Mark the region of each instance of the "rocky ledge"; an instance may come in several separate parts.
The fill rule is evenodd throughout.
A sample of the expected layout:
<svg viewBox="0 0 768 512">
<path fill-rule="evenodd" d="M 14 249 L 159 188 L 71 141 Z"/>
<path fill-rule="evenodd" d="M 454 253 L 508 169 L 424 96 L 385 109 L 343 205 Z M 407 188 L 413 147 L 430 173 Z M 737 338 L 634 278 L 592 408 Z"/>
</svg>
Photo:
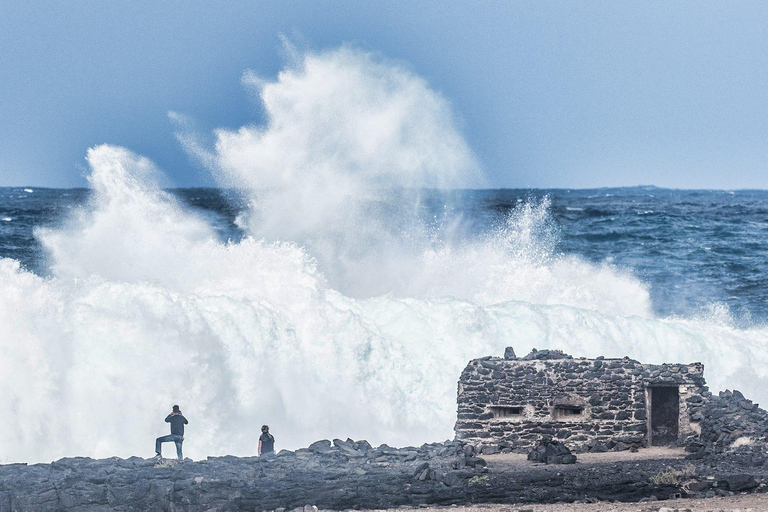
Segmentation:
<svg viewBox="0 0 768 512">
<path fill-rule="evenodd" d="M 762 454 L 720 454 L 698 459 L 628 460 L 617 463 L 578 463 L 566 465 L 548 465 L 522 461 L 510 465 L 504 455 L 477 457 L 472 446 L 453 441 L 397 449 L 383 445 L 375 448 L 364 441 L 319 441 L 302 450 L 283 451 L 270 458 L 211 457 L 203 461 L 181 461 L 132 458 L 95 460 L 87 458 L 67 458 L 48 464 L 15 464 L 0 466 L 0 512 L 34 510 L 182 510 L 186 511 L 235 510 L 290 510 L 313 505 L 321 509 L 386 508 L 405 506 L 492 503 L 538 503 L 611 500 L 630 501 L 760 491 L 766 487 L 761 481 L 768 476 L 768 463 Z"/>
</svg>

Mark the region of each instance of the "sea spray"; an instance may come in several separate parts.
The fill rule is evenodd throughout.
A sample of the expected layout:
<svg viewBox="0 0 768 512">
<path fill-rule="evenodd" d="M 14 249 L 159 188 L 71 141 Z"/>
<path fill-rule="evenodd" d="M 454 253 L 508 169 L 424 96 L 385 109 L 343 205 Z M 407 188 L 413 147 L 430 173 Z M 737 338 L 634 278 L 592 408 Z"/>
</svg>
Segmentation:
<svg viewBox="0 0 768 512">
<path fill-rule="evenodd" d="M 711 386 L 737 386 L 760 401 L 765 388 L 765 329 L 741 330 L 700 320 L 664 320 L 633 312 L 634 305 L 614 305 L 628 284 L 644 289 L 620 271 L 536 251 L 552 245 L 545 241 L 533 251 L 536 228 L 511 237 L 530 246 L 535 257 L 510 257 L 508 237 L 489 236 L 481 245 L 498 243 L 510 260 L 513 275 L 532 274 L 525 298 L 513 296 L 522 289 L 507 286 L 502 300 L 477 300 L 440 295 L 417 298 L 391 295 L 355 300 L 329 287 L 314 259 L 296 244 L 259 241 L 249 237 L 237 243 L 215 242 L 204 229 L 187 229 L 185 222 L 197 226 L 202 220 L 153 187 L 127 187 L 137 156 L 103 146 L 91 152 L 90 165 L 120 170 L 95 191 L 92 202 L 59 231 L 41 232 L 41 239 L 60 260 L 81 262 L 75 273 L 45 279 L 20 269 L 16 261 L 5 259 L 0 266 L 0 320 L 3 326 L 3 395 L 0 401 L 4 423 L 0 436 L 5 460 L 47 460 L 66 455 L 121 456 L 150 453 L 153 438 L 165 432 L 162 419 L 171 403 L 180 403 L 191 422 L 185 453 L 195 458 L 218 454 L 253 454 L 258 425 L 270 423 L 282 447 L 298 447 L 321 437 L 344 436 L 402 445 L 452 437 L 457 374 L 470 358 L 499 353 L 509 344 L 522 353 L 533 347 L 556 347 L 581 356 L 631 356 L 648 362 L 704 360 Z M 65 240 L 85 239 L 115 213 L 107 206 L 129 189 L 132 201 L 151 212 L 172 210 L 181 230 L 166 237 L 145 236 L 139 231 L 158 229 L 152 216 L 125 225 L 99 248 L 109 260 L 124 251 L 122 240 L 141 240 L 132 257 L 155 263 L 136 266 L 140 275 L 102 275 L 101 258 L 70 258 Z M 547 295 L 555 280 L 547 273 L 560 264 L 577 267 L 582 296 L 592 296 L 589 308 L 566 304 L 561 289 Z M 520 215 L 542 219 L 540 206 L 523 207 L 498 234 L 540 222 Z M 612 281 L 617 291 L 607 297 L 603 291 Z M 183 251 L 166 247 L 176 242 Z M 542 302 L 529 301 L 533 292 Z"/>
<path fill-rule="evenodd" d="M 220 240 L 210 221 L 159 188 L 163 177 L 149 161 L 122 148 L 101 145 L 88 151 L 92 197 L 59 226 L 38 230 L 37 235 L 49 257 L 51 276 L 44 278 L 22 269 L 16 260 L 0 259 L 0 457 L 4 461 L 45 461 L 64 456 L 152 456 L 154 438 L 168 432 L 162 420 L 176 402 L 189 419 L 185 455 L 254 455 L 259 425 L 270 424 L 280 449 L 304 446 L 317 439 L 345 436 L 398 446 L 452 438 L 457 377 L 469 359 L 501 353 L 510 344 L 521 354 L 533 348 L 559 348 L 578 356 L 630 356 L 649 363 L 703 361 L 711 388 L 737 387 L 759 402 L 766 398 L 767 328 L 738 329 L 719 316 L 695 318 L 655 318 L 647 286 L 622 268 L 558 252 L 558 231 L 547 201 L 521 203 L 499 226 L 481 234 L 467 232 L 460 219 L 429 219 L 416 186 L 470 186 L 474 163 L 443 101 L 413 74 L 347 49 L 314 56 L 260 89 L 271 112 L 269 125 L 224 133 L 206 160 L 239 186 L 247 207 L 239 215 L 247 236 L 240 240 Z M 347 98 L 343 81 L 328 80 L 336 71 L 357 85 Z M 364 136 L 334 124 L 339 119 L 365 129 Z M 335 110 L 322 109 L 327 99 L 334 99 Z"/>
<path fill-rule="evenodd" d="M 243 80 L 256 91 L 267 121 L 261 126 L 244 126 L 236 130 L 217 129 L 214 149 L 201 146 L 197 141 L 201 138 L 181 127 L 179 138 L 186 148 L 211 170 L 222 186 L 240 189 L 247 207 L 237 219 L 242 227 L 259 239 L 293 241 L 303 246 L 320 262 L 324 274 L 334 287 L 358 298 L 385 294 L 412 276 L 402 268 L 412 268 L 429 236 L 418 190 L 425 187 L 438 190 L 481 186 L 484 182 L 474 157 L 461 134 L 447 100 L 413 72 L 373 54 L 346 46 L 334 50 L 294 56 L 293 63 L 281 72 L 274 82 L 258 78 L 247 72 Z"/>
</svg>

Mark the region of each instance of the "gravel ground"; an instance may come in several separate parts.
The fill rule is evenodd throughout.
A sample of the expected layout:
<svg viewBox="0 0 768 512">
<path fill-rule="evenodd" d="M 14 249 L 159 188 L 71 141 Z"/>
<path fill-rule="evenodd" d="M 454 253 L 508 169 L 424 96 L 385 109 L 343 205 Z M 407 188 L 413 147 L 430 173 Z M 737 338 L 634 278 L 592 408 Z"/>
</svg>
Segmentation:
<svg viewBox="0 0 768 512">
<path fill-rule="evenodd" d="M 677 459 L 683 459 L 687 454 L 683 448 L 651 447 L 647 447 L 635 452 L 626 451 L 597 453 L 589 453 L 577 454 L 579 464 L 589 464 L 612 463 L 630 461 Z M 530 467 L 532 463 L 527 460 L 527 454 L 522 454 L 512 453 L 508 454 L 482 455 L 482 457 L 490 464 L 506 465 L 511 466 L 526 466 Z"/>
</svg>

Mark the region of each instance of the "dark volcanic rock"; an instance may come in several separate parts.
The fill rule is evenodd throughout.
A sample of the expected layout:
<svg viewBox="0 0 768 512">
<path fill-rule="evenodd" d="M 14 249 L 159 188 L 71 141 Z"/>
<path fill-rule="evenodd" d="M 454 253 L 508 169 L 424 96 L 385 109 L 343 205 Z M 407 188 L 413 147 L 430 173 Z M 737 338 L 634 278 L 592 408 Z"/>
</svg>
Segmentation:
<svg viewBox="0 0 768 512">
<path fill-rule="evenodd" d="M 529 461 L 540 462 L 547 464 L 572 464 L 576 462 L 576 456 L 572 454 L 570 450 L 563 444 L 555 440 L 548 439 L 544 439 L 530 451 L 527 457 Z"/>
<path fill-rule="evenodd" d="M 308 450 L 314 453 L 328 453 L 332 449 L 330 441 L 326 440 L 321 440 L 313 443 L 309 445 Z"/>
<path fill-rule="evenodd" d="M 284 450 L 269 457 L 210 457 L 205 461 L 147 460 L 139 458 L 94 460 L 87 458 L 62 459 L 49 464 L 17 464 L 0 466 L 0 512 L 39 510 L 255 510 L 294 509 L 309 504 L 324 509 L 383 508 L 458 500 L 471 477 L 485 470 L 483 458 L 465 457 L 463 444 L 451 441 L 398 449 L 383 445 L 374 449 L 367 441 L 322 440 L 294 452 Z"/>
<path fill-rule="evenodd" d="M 754 475 L 748 474 L 737 474 L 733 475 L 728 475 L 720 478 L 718 482 L 718 486 L 734 492 L 749 490 L 753 489 L 758 486 L 758 482 Z"/>
<path fill-rule="evenodd" d="M 690 496 L 755 490 L 766 477 L 766 461 L 747 453 L 711 455 L 696 461 L 633 459 L 612 463 L 584 463 L 556 466 L 505 462 L 504 457 L 490 455 L 488 460 L 471 455 L 475 452 L 458 442 L 435 443 L 399 449 L 383 445 L 374 449 L 366 442 L 335 440 L 332 446 L 323 441 L 315 451 L 303 449 L 268 458 L 211 457 L 203 461 L 147 460 L 138 458 L 94 460 L 86 458 L 63 459 L 50 464 L 0 466 L 0 512 L 49 510 L 66 511 L 113 510 L 131 511 L 160 510 L 188 511 L 275 510 L 353 509 L 380 509 L 406 506 L 487 503 L 543 503 L 600 500 L 637 501 L 654 495 L 664 499 L 674 494 Z M 675 474 L 689 475 L 675 483 L 651 484 L 661 476 Z M 555 440 L 543 446 L 553 456 L 565 455 Z M 707 479 L 717 473 L 717 479 Z"/>
<path fill-rule="evenodd" d="M 532 349 L 532 351 L 521 359 L 526 360 L 542 360 L 565 359 L 572 359 L 572 356 L 566 354 L 560 350 L 554 350 L 544 349 L 542 350 Z"/>
</svg>

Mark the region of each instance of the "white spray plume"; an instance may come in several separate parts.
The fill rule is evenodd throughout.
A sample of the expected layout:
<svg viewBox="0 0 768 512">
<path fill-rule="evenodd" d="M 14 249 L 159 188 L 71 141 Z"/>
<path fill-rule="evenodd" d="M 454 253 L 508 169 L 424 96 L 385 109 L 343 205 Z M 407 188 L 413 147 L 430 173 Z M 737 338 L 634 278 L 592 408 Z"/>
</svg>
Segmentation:
<svg viewBox="0 0 768 512">
<path fill-rule="evenodd" d="M 418 76 L 375 55 L 346 46 L 333 51 L 301 55 L 292 49 L 292 64 L 270 82 L 246 72 L 244 82 L 258 91 L 266 118 L 265 126 L 246 126 L 234 131 L 218 129 L 213 152 L 202 148 L 193 134 L 182 128 L 179 138 L 184 146 L 214 170 L 222 184 L 243 190 L 250 208 L 238 221 L 254 236 L 275 240 L 293 240 L 309 248 L 334 286 L 357 296 L 368 296 L 392 291 L 392 284 L 407 279 L 399 270 L 409 265 L 400 261 L 414 256 L 413 249 L 403 238 L 402 231 L 418 223 L 419 196 L 403 189 L 472 187 L 484 183 L 472 153 L 457 129 L 449 103 Z"/>
<path fill-rule="evenodd" d="M 531 200 L 521 204 L 508 215 L 504 224 L 493 230 L 481 239 L 448 245 L 436 250 L 426 249 L 417 271 L 409 282 L 408 295 L 420 297 L 449 296 L 484 305 L 491 305 L 513 300 L 536 304 L 563 305 L 623 316 L 636 315 L 648 317 L 653 313 L 648 287 L 624 271 L 606 263 L 595 265 L 574 256 L 563 255 L 557 251 L 559 233 L 550 214 L 550 200 L 545 198 L 540 201 Z"/>
<path fill-rule="evenodd" d="M 159 188 L 158 183 L 162 176 L 150 161 L 123 148 L 103 145 L 89 149 L 87 157 L 91 170 L 88 181 L 94 193 L 87 206 L 79 209 L 69 218 L 65 229 L 39 229 L 36 234 L 52 258 L 52 269 L 56 275 L 63 277 L 89 277 L 92 273 L 107 279 L 130 281 L 145 280 L 161 276 L 166 280 L 178 277 L 176 262 L 189 252 L 192 246 L 202 241 L 215 239 L 214 231 L 203 221 L 188 212 L 184 212 L 173 197 Z"/>
</svg>

